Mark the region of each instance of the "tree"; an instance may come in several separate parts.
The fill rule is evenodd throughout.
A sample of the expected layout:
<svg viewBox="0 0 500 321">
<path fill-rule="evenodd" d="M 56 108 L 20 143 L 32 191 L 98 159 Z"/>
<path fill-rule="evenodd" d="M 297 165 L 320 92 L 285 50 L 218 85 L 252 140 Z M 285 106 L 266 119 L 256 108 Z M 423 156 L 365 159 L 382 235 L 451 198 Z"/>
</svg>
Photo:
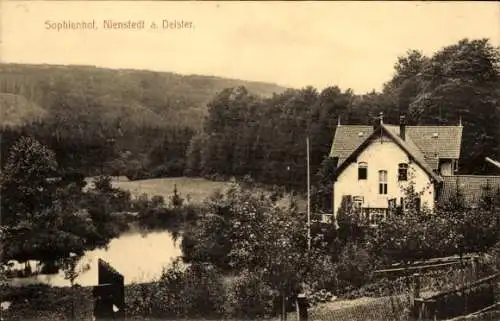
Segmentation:
<svg viewBox="0 0 500 321">
<path fill-rule="evenodd" d="M 89 264 L 85 264 L 79 267 L 78 264 L 81 257 L 78 256 L 74 253 L 70 253 L 69 257 L 62 259 L 62 269 L 64 273 L 64 279 L 69 280 L 72 290 L 71 297 L 72 295 L 71 306 L 71 314 L 73 321 L 75 318 L 75 282 L 79 275 L 91 269 Z"/>
<path fill-rule="evenodd" d="M 455 222 L 448 216 L 432 211 L 426 206 L 420 206 L 420 198 L 427 189 L 417 190 L 415 186 L 414 176 L 410 173 L 408 184 L 402 188 L 404 197 L 404 207 L 391 213 L 370 233 L 369 242 L 372 249 L 386 264 L 396 262 L 408 264 L 418 259 L 423 259 L 457 253 L 456 249 L 461 240 L 453 227 Z"/>
<path fill-rule="evenodd" d="M 498 135 L 498 122 L 497 104 L 499 97 L 498 84 L 500 77 L 500 50 L 492 46 L 487 39 L 470 40 L 464 39 L 455 44 L 444 48 L 438 52 L 426 62 L 418 77 L 421 84 L 421 89 L 410 105 L 410 111 L 418 123 L 423 124 L 444 125 L 457 123 L 461 117 L 464 130 L 462 148 L 468 151 L 463 157 L 461 169 L 470 173 L 479 173 L 487 171 L 484 160 L 485 156 L 498 154 L 500 139 Z"/>
<path fill-rule="evenodd" d="M 50 206 L 54 196 L 54 183 L 50 181 L 51 176 L 55 174 L 57 166 L 54 153 L 36 140 L 30 137 L 22 137 L 14 144 L 10 150 L 8 158 L 0 174 L 0 178 L 2 201 L 1 205 L 2 215 L 2 225 L 13 226 L 31 218 L 37 212 L 43 211 Z"/>
<path fill-rule="evenodd" d="M 427 64 L 429 59 L 417 50 L 409 50 L 405 56 L 400 56 L 394 66 L 394 75 L 392 79 L 384 85 L 383 94 L 389 97 L 392 97 L 397 108 L 395 111 L 397 111 L 396 118 L 392 121 L 398 121 L 399 115 L 404 115 L 408 114 L 408 121 L 413 122 L 412 116 L 409 112 L 409 107 L 423 88 L 423 84 L 421 80 L 421 74 Z"/>
<path fill-rule="evenodd" d="M 326 213 L 332 213 L 333 211 L 332 207 L 333 201 L 333 190 L 334 174 L 336 166 L 336 160 L 329 157 L 325 157 L 316 175 L 317 176 L 316 183 L 311 193 L 312 195 L 312 200 L 313 210 L 318 211 L 322 211 Z"/>
<path fill-rule="evenodd" d="M 229 266 L 234 271 L 246 271 L 257 274 L 282 298 L 283 304 L 300 290 L 302 284 L 314 270 L 323 265 L 315 264 L 322 255 L 314 250 L 307 252 L 307 240 L 306 219 L 305 215 L 293 210 L 281 208 L 267 195 L 263 193 L 259 194 L 235 184 L 226 193 L 215 195 L 208 202 L 205 216 L 193 228 L 188 230 L 183 240 L 183 251 L 198 248 L 197 255 L 191 255 L 191 259 Z"/>
<path fill-rule="evenodd" d="M 498 196 L 494 193 L 485 193 L 477 207 L 469 207 L 465 202 L 463 192 L 457 187 L 456 194 L 449 203 L 438 207 L 432 211 L 427 208 L 421 208 L 417 205 L 420 194 L 411 182 L 405 190 L 405 210 L 393 213 L 374 230 L 369 239 L 373 251 L 387 263 L 394 262 L 410 263 L 415 260 L 450 255 L 458 255 L 462 257 L 465 253 L 487 251 L 497 242 L 498 234 L 497 218 L 499 213 Z"/>
<path fill-rule="evenodd" d="M 13 145 L 6 163 L 0 175 L 0 184 L 2 195 L 2 225 L 5 229 L 5 240 L 2 244 L 4 253 L 2 260 L 14 259 L 21 262 L 36 260 L 43 262 L 46 268 L 55 269 L 58 261 L 69 257 L 71 252 L 81 257 L 85 251 L 100 245 L 106 245 L 122 228 L 112 216 L 111 212 L 128 207 L 130 194 L 112 188 L 109 180 L 98 180 L 95 188 L 83 192 L 84 183 L 78 175 L 74 177 L 65 175 L 61 178 L 57 176 L 57 164 L 54 158 L 54 153 L 35 139 L 24 136 Z"/>
<path fill-rule="evenodd" d="M 172 196 L 170 197 L 170 201 L 171 205 L 175 208 L 181 208 L 184 202 L 184 199 L 180 196 L 178 192 L 177 186 L 178 185 L 174 184 L 174 188 Z"/>
</svg>

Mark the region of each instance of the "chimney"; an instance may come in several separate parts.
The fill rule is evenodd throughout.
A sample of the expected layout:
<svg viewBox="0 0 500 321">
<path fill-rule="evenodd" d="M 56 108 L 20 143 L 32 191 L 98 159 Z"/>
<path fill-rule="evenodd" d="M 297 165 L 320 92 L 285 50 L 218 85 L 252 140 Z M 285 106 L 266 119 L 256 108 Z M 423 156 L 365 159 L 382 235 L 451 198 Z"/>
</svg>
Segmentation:
<svg viewBox="0 0 500 321">
<path fill-rule="evenodd" d="M 405 140 L 406 130 L 406 121 L 405 116 L 400 116 L 400 137 L 404 140 Z"/>
<path fill-rule="evenodd" d="M 374 122 L 373 125 L 373 130 L 375 130 L 380 127 L 383 123 L 383 112 L 380 112 L 378 117 L 376 117 Z"/>
</svg>

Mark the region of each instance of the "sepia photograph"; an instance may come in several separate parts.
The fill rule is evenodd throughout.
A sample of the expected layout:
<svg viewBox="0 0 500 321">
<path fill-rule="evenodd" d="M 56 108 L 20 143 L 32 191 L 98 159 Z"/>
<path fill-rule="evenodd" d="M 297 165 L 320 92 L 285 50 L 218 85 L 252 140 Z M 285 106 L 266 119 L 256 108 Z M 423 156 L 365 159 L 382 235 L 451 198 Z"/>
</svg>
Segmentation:
<svg viewBox="0 0 500 321">
<path fill-rule="evenodd" d="M 101 321 L 105 320 L 150 321 L 496 321 L 500 320 L 500 6 L 499 2 L 425 1 L 42 1 L 5 0 L 0 2 L 0 321 Z"/>
</svg>

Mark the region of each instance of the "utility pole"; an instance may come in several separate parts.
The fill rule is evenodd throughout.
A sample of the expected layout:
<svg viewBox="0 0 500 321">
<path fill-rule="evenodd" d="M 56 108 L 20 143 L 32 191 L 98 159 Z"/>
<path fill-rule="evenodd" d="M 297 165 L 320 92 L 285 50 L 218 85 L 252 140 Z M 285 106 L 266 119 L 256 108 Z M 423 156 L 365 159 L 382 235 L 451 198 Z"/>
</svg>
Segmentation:
<svg viewBox="0 0 500 321">
<path fill-rule="evenodd" d="M 310 223 L 311 219 L 310 214 L 311 216 L 310 209 L 310 165 L 309 144 L 309 136 L 306 137 L 307 158 L 307 232 L 308 250 L 310 250 L 311 246 L 311 225 Z"/>
</svg>

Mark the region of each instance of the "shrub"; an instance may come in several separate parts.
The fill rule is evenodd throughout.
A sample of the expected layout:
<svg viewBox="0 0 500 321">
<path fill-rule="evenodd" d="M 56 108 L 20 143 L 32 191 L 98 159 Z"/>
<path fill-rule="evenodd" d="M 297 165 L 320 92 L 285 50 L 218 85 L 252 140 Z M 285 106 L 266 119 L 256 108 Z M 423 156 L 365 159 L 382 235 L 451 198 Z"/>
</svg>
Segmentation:
<svg viewBox="0 0 500 321">
<path fill-rule="evenodd" d="M 339 290 L 344 291 L 349 288 L 358 288 L 369 281 L 371 278 L 372 271 L 374 270 L 373 259 L 368 251 L 361 246 L 355 243 L 349 243 L 343 250 L 340 256 L 338 264 L 336 268 Z"/>
<path fill-rule="evenodd" d="M 156 284 L 142 285 L 136 285 L 130 288 L 130 293 L 126 296 L 133 296 L 129 300 L 129 313 L 133 315 L 148 315 L 156 317 L 178 318 L 217 317 L 223 315 L 224 304 L 226 295 L 221 276 L 215 268 L 209 265 L 201 264 L 193 264 L 188 267 L 183 266 L 180 261 L 175 261 L 170 267 L 164 270 L 160 279 Z"/>
<path fill-rule="evenodd" d="M 231 269 L 229 263 L 230 259 L 228 255 L 231 249 L 231 243 L 227 235 L 229 230 L 227 222 L 214 216 L 208 216 L 186 226 L 182 236 L 181 246 L 183 257 L 186 262 L 208 262 L 214 264 L 222 269 Z"/>
<path fill-rule="evenodd" d="M 316 291 L 325 289 L 331 291 L 336 290 L 338 286 L 337 269 L 336 264 L 330 255 L 325 255 L 319 254 L 312 258 L 312 262 L 310 265 L 310 269 L 305 281 L 311 291 Z"/>
<path fill-rule="evenodd" d="M 149 283 L 147 284 L 131 284 L 125 288 L 126 293 L 125 298 L 126 303 L 127 315 L 131 316 L 148 315 L 153 315 L 153 305 L 158 299 L 159 283 Z"/>
<path fill-rule="evenodd" d="M 490 263 L 494 270 L 499 271 L 500 271 L 500 241 L 496 243 L 489 252 L 491 258 Z"/>
<path fill-rule="evenodd" d="M 275 296 L 270 286 L 263 281 L 262 276 L 258 273 L 245 271 L 230 287 L 228 293 L 228 298 L 225 309 L 227 314 L 233 317 L 242 318 L 249 318 L 253 319 L 270 317 L 273 313 L 274 308 L 273 308 Z"/>
<path fill-rule="evenodd" d="M 91 288 L 87 288 L 77 287 L 73 288 L 63 287 L 51 287 L 47 285 L 38 284 L 40 285 L 29 285 L 21 287 L 4 285 L 0 285 L 0 293 L 2 293 L 2 301 L 6 301 L 12 303 L 8 309 L 1 312 L 2 320 L 20 321 L 23 320 L 72 320 L 72 295 L 75 294 L 74 301 L 79 303 L 74 306 L 75 320 L 90 320 L 92 312 L 93 300 Z"/>
</svg>

